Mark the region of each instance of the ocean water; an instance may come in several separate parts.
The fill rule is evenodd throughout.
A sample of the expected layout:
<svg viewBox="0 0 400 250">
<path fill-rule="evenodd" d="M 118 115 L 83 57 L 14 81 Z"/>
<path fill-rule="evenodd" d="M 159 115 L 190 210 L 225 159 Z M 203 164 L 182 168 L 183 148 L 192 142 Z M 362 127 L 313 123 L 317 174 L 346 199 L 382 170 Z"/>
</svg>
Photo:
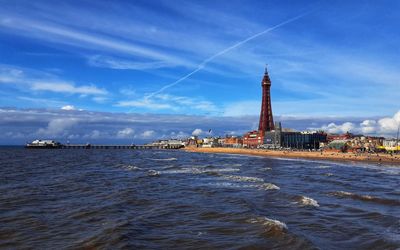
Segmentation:
<svg viewBox="0 0 400 250">
<path fill-rule="evenodd" d="M 400 249 L 400 167 L 362 164 L 279 159 L 234 155 L 189 153 L 181 151 L 135 150 L 33 150 L 9 148 L 0 150 L 0 249 L 92 249 L 317 249 Z"/>
</svg>

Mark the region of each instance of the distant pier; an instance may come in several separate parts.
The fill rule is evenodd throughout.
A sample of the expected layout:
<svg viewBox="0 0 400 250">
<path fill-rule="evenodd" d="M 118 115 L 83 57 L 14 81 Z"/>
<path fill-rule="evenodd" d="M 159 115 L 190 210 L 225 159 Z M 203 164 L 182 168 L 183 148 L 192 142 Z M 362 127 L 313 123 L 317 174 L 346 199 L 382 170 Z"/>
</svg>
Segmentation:
<svg viewBox="0 0 400 250">
<path fill-rule="evenodd" d="M 62 145 L 58 148 L 65 149 L 177 149 L 180 147 L 168 146 L 162 146 L 156 145 L 158 146 L 150 145 L 97 145 L 75 144 L 71 144 L 69 145 Z"/>
<path fill-rule="evenodd" d="M 184 146 L 174 145 L 96 145 L 78 144 L 74 144 L 72 145 L 65 145 L 49 146 L 43 147 L 45 146 L 26 146 L 26 148 L 33 149 L 133 149 L 137 150 L 152 149 L 178 149 L 183 147 Z"/>
<path fill-rule="evenodd" d="M 154 144 L 137 145 L 133 144 L 129 145 L 93 145 L 88 143 L 86 144 L 62 144 L 53 140 L 36 140 L 31 143 L 26 144 L 25 148 L 34 149 L 179 149 L 184 147 L 183 143 L 178 143 L 174 141 L 167 143 L 160 144 L 160 143 Z"/>
</svg>

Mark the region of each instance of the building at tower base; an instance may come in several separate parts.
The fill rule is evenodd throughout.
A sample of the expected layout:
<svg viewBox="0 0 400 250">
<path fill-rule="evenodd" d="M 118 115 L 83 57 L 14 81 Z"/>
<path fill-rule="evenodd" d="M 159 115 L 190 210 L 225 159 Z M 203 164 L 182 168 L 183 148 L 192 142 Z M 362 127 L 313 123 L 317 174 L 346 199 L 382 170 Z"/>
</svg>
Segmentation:
<svg viewBox="0 0 400 250">
<path fill-rule="evenodd" d="M 301 132 L 293 131 L 288 131 L 282 128 L 281 123 L 279 122 L 275 124 L 275 129 L 270 131 L 266 132 L 264 136 L 263 147 L 265 148 L 278 149 L 287 148 L 303 150 L 319 150 L 321 143 L 328 141 L 327 140 L 327 134 L 323 132 L 319 131 L 305 131 Z"/>
</svg>

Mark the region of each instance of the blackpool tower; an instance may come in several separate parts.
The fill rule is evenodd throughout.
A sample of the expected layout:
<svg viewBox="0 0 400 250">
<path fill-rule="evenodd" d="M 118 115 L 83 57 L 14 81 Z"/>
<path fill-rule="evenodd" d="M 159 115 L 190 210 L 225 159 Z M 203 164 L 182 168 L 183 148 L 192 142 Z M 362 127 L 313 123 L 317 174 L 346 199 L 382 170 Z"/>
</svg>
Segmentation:
<svg viewBox="0 0 400 250">
<path fill-rule="evenodd" d="M 275 130 L 274 129 L 274 125 L 272 112 L 271 101 L 270 89 L 271 85 L 271 81 L 266 66 L 264 76 L 261 83 L 262 87 L 262 100 L 260 116 L 258 132 L 263 135 L 267 131 Z"/>
</svg>

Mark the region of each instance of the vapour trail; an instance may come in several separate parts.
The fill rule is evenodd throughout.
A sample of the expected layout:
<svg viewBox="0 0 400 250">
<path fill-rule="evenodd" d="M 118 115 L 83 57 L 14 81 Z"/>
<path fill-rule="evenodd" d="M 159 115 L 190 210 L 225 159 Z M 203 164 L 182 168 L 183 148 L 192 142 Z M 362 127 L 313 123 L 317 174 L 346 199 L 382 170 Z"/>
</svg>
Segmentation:
<svg viewBox="0 0 400 250">
<path fill-rule="evenodd" d="M 179 79 L 173 82 L 146 96 L 145 99 L 148 99 L 160 93 L 169 88 L 174 86 L 184 80 L 188 78 L 192 75 L 201 70 L 210 62 L 216 58 L 242 45 L 258 37 L 268 33 L 278 28 L 290 23 L 303 17 L 309 14 L 311 12 L 310 11 L 297 16 L 296 16 L 276 25 L 256 34 L 245 39 L 219 52 L 206 59 L 201 63 L 198 66 L 198 67 L 191 72 L 185 75 Z"/>
</svg>

